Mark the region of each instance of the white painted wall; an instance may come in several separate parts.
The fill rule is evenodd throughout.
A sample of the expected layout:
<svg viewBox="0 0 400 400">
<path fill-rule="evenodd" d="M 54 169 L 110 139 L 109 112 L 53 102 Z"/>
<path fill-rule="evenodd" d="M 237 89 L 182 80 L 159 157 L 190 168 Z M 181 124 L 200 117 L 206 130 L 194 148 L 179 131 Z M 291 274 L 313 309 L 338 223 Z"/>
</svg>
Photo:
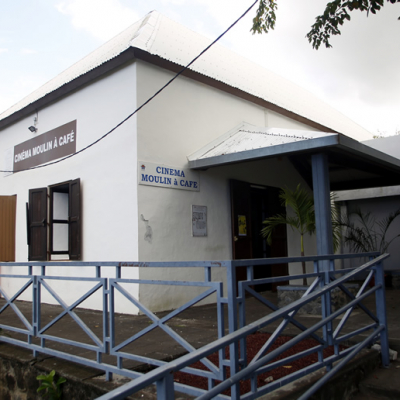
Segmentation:
<svg viewBox="0 0 400 400">
<path fill-rule="evenodd" d="M 139 257 L 141 261 L 178 261 L 232 259 L 229 179 L 236 179 L 258 184 L 280 187 L 286 185 L 294 188 L 302 179 L 285 157 L 280 160 L 265 160 L 215 168 L 200 172 L 200 192 L 195 192 L 138 185 L 139 216 L 143 215 L 143 220 L 139 222 Z M 182 77 L 177 80 L 150 104 L 141 111 L 138 117 L 138 156 L 140 161 L 159 163 L 179 168 L 188 168 L 187 156 L 233 128 L 243 121 L 259 126 L 269 126 L 310 130 L 308 127 L 249 102 L 192 80 Z M 149 308 L 158 310 L 176 308 L 200 291 L 188 290 L 155 286 L 140 285 L 140 300 Z M 142 103 L 173 76 L 170 72 L 138 61 L 138 103 Z M 204 272 L 189 269 L 176 271 L 168 270 L 160 272 L 150 269 L 140 270 L 140 277 L 144 279 L 160 279 L 203 280 Z M 207 206 L 208 216 L 208 237 L 191 237 L 191 206 L 193 205 Z M 288 229 L 290 255 L 300 255 L 295 234 Z M 214 280 L 222 279 L 225 271 L 215 271 Z M 309 254 L 315 254 L 315 247 L 310 239 Z M 151 241 L 146 235 L 149 225 L 152 233 Z M 292 266 L 291 273 L 296 272 L 300 266 Z"/>
<path fill-rule="evenodd" d="M 28 251 L 26 240 L 26 221 L 25 204 L 28 200 L 28 191 L 32 188 L 44 187 L 77 178 L 81 178 L 82 236 L 82 260 L 93 261 L 129 261 L 138 259 L 137 233 L 138 229 L 137 210 L 137 165 L 136 161 L 137 145 L 136 117 L 133 117 L 105 139 L 82 153 L 58 164 L 47 167 L 0 177 L 0 194 L 5 195 L 17 194 L 16 253 L 16 261 L 27 261 Z M 38 132 L 34 135 L 26 128 L 33 124 L 34 114 L 0 131 L 0 147 L 2 151 L 18 144 L 73 120 L 77 119 L 77 150 L 79 151 L 106 133 L 136 108 L 136 65 L 132 63 L 94 82 L 56 102 L 38 111 Z M 56 285 L 72 302 L 72 293 L 77 292 L 79 287 L 75 282 Z M 67 271 L 63 268 L 61 274 L 71 276 L 87 275 L 95 277 L 95 271 L 72 268 Z M 11 280 L 1 282 L 9 292 L 16 289 Z M 91 308 L 99 308 L 99 300 L 96 299 L 85 304 Z M 125 275 L 137 278 L 137 270 L 131 268 Z M 55 302 L 52 298 L 44 294 L 46 301 Z"/>
<path fill-rule="evenodd" d="M 5 195 L 17 194 L 17 206 L 16 261 L 27 261 L 25 206 L 30 188 L 42 187 L 77 178 L 81 178 L 83 261 L 179 261 L 232 259 L 229 179 L 236 179 L 258 184 L 279 187 L 286 185 L 294 188 L 302 179 L 286 158 L 251 162 L 238 165 L 220 167 L 200 172 L 200 192 L 194 192 L 137 185 L 137 160 L 168 165 L 179 168 L 188 168 L 187 156 L 244 121 L 255 125 L 312 130 L 308 127 L 249 102 L 182 76 L 136 115 L 105 139 L 81 154 L 63 162 L 49 167 L 1 177 L 0 194 Z M 172 73 L 138 60 L 39 111 L 38 135 L 73 120 L 77 119 L 77 150 L 84 148 L 112 128 L 152 95 L 171 78 Z M 197 294 L 199 290 L 140 285 L 140 301 L 152 310 L 171 309 Z M 5 150 L 33 137 L 27 128 L 33 123 L 33 115 L 0 132 L 1 149 Z M 190 268 L 178 271 L 168 268 L 159 273 L 152 269 L 142 268 L 140 274 L 140 279 L 162 279 L 203 280 L 204 272 Z M 191 234 L 191 205 L 208 206 L 208 236 L 193 238 Z M 70 303 L 90 285 L 52 281 L 51 286 Z M 64 276 L 94 276 L 94 271 L 52 267 L 51 272 Z M 299 255 L 297 234 L 288 229 L 289 255 Z M 138 311 L 117 294 L 117 311 L 126 312 Z M 136 268 L 124 268 L 123 277 L 138 278 L 140 273 Z M 98 293 L 94 299 L 82 305 L 89 308 L 99 308 L 101 299 Z M 8 280 L 4 287 L 11 292 L 20 288 L 14 281 Z M 222 280 L 226 271 L 218 270 L 213 272 L 214 280 Z M 129 290 L 134 296 L 138 295 L 138 285 L 130 285 Z M 316 253 L 314 242 L 310 239 L 309 255 Z M 43 291 L 44 300 L 51 303 L 56 301 Z M 294 266 L 289 272 L 297 273 L 300 266 Z M 114 277 L 114 272 L 110 268 L 104 273 Z M 145 237 L 150 228 L 152 235 Z"/>
</svg>

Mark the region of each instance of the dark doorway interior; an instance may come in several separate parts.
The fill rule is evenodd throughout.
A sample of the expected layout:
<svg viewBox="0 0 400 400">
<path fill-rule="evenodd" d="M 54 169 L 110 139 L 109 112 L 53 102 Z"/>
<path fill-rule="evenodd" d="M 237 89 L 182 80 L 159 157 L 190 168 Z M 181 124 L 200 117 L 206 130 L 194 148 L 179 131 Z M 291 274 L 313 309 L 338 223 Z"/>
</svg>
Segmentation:
<svg viewBox="0 0 400 400">
<path fill-rule="evenodd" d="M 245 259 L 264 258 L 287 257 L 287 246 L 286 225 L 278 226 L 273 235 L 272 245 L 268 245 L 265 239 L 261 236 L 260 232 L 263 227 L 263 220 L 278 213 L 283 214 L 287 211 L 280 203 L 279 196 L 280 188 L 255 185 L 241 181 L 231 180 L 231 187 L 232 218 L 233 240 L 233 259 Z M 287 264 L 280 264 L 271 266 L 259 266 L 255 268 L 254 273 L 256 279 L 288 275 L 288 269 Z M 255 286 L 256 291 L 276 290 L 276 285 L 267 284 Z M 237 280 L 243 280 L 246 276 L 246 270 L 244 268 L 237 271 Z"/>
</svg>

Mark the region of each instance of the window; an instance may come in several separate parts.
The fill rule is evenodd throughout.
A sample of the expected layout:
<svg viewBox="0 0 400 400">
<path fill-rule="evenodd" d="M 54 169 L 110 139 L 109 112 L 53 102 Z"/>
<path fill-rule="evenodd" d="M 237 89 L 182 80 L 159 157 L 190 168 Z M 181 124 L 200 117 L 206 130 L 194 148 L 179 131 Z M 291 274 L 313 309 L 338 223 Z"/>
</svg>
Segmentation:
<svg viewBox="0 0 400 400">
<path fill-rule="evenodd" d="M 31 189 L 29 192 L 29 203 L 27 206 L 29 261 L 40 261 L 56 259 L 60 259 L 81 260 L 81 231 L 80 208 L 80 179 L 77 179 L 50 186 L 49 188 L 43 188 Z"/>
</svg>

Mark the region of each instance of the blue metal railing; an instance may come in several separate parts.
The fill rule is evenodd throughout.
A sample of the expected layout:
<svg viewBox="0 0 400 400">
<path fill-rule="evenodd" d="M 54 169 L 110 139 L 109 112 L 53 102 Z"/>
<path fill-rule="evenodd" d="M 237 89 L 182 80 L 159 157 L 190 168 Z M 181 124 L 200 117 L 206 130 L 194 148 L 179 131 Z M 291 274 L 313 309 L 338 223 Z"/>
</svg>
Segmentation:
<svg viewBox="0 0 400 400">
<path fill-rule="evenodd" d="M 329 372 L 324 376 L 329 377 L 364 347 L 379 338 L 382 346 L 382 361 L 384 365 L 388 364 L 388 346 L 382 261 L 387 255 L 381 256 L 356 269 L 346 270 L 335 270 L 334 261 L 361 255 L 334 255 L 326 257 L 315 257 L 209 262 L 140 263 L 90 263 L 86 262 L 40 263 L 0 263 L 0 266 L 28 267 L 27 275 L 1 274 L 2 278 L 25 281 L 12 297 L 8 297 L 1 286 L 0 291 L 5 301 L 0 310 L 0 316 L 9 306 L 13 309 L 25 328 L 21 328 L 0 323 L 0 328 L 25 336 L 25 340 L 4 336 L 0 337 L 1 341 L 31 349 L 34 353 L 41 352 L 103 370 L 109 379 L 115 373 L 135 379 L 130 383 L 106 395 L 100 399 L 121 399 L 153 383 L 157 384 L 158 399 L 173 398 L 175 390 L 204 398 L 221 398 L 245 399 L 256 398 L 317 369 L 325 366 Z M 257 285 L 287 281 L 288 276 L 254 280 L 254 267 L 284 263 L 296 263 L 303 260 L 314 263 L 314 272 L 306 276 L 315 279 L 302 299 L 280 309 L 254 290 Z M 211 295 L 216 296 L 218 331 L 218 340 L 197 350 L 174 330 L 168 326 L 168 321 Z M 204 291 L 182 306 L 161 318 L 148 309 L 123 286 L 127 284 L 141 284 L 201 287 Z M 189 353 L 171 363 L 127 352 L 124 348 L 159 327 Z M 204 280 L 194 282 L 155 280 L 121 279 L 121 270 L 126 267 L 138 267 L 175 268 L 188 267 L 204 269 Z M 115 296 L 117 292 L 149 318 L 150 325 L 117 344 L 115 328 Z M 257 376 L 276 367 L 312 353 L 318 354 L 318 362 L 297 372 L 258 388 Z M 78 316 L 75 308 L 99 290 L 102 294 L 102 337 L 98 337 Z M 58 280 L 83 281 L 94 285 L 71 305 L 67 305 L 49 283 Z M 67 314 L 85 333 L 91 344 L 71 340 L 45 333 Z M 246 337 L 276 321 L 282 321 L 253 360 L 246 360 Z M 312 327 L 306 327 L 294 318 L 300 308 L 317 298 L 321 298 L 322 319 Z M 95 269 L 95 277 L 73 278 L 46 275 L 46 268 L 55 265 L 66 267 L 90 267 Z M 42 328 L 41 323 L 41 290 L 46 290 L 64 310 Z M 271 310 L 269 314 L 257 321 L 246 325 L 245 300 L 249 294 Z M 173 373 L 179 371 L 189 373 L 208 378 L 209 386 L 207 391 L 173 382 Z M 357 305 L 373 322 L 347 334 L 341 334 L 351 313 Z M 272 361 L 280 354 L 306 337 L 313 337 L 318 343 L 315 347 L 304 352 L 279 361 Z M 280 348 L 267 353 L 289 323 L 303 331 Z M 32 321 L 28 321 L 19 309 L 16 301 L 20 295 L 32 288 Z M 342 290 L 350 300 L 348 304 L 335 312 L 331 312 L 331 291 L 336 288 Z M 96 359 L 91 359 L 56 349 L 53 343 L 62 343 L 92 351 Z M 125 359 L 149 364 L 159 368 L 144 374 L 122 367 Z M 356 296 L 350 292 L 343 284 L 361 273 L 368 274 Z M 341 344 L 364 332 L 369 332 L 369 336 L 360 343 L 342 350 Z M 213 268 L 225 268 L 227 277 L 225 282 L 213 281 L 211 272 Z M 376 315 L 362 304 L 362 300 L 374 294 L 376 299 Z M 239 382 L 245 378 L 251 380 L 251 391 L 242 396 L 239 391 Z M 247 267 L 247 279 L 236 284 L 236 271 L 238 267 Z M 115 278 L 101 277 L 103 267 L 114 267 Z M 215 352 L 219 353 L 219 364 L 214 364 L 205 357 Z M 204 371 L 190 367 L 198 359 L 209 369 Z M 324 358 L 323 350 L 330 345 L 334 347 L 334 355 Z M 224 304 L 228 309 L 227 315 L 229 334 L 225 336 L 225 319 Z M 115 363 L 104 363 L 102 359 L 104 355 L 115 357 Z M 323 260 L 329 260 L 329 270 L 320 269 Z M 315 392 L 325 381 L 320 381 L 305 398 Z M 332 321 L 344 314 L 334 330 Z M 231 389 L 231 397 L 221 394 L 227 388 Z M 373 277 L 376 285 L 367 290 Z M 301 279 L 304 275 L 296 275 L 289 279 Z M 370 253 L 363 256 L 376 257 L 378 253 Z M 230 357 L 225 355 L 226 346 L 230 351 Z M 232 376 L 226 379 L 227 368 Z M 222 381 L 218 386 L 215 381 Z M 341 360 L 336 366 L 332 364 Z M 322 328 L 322 336 L 318 331 Z"/>
</svg>

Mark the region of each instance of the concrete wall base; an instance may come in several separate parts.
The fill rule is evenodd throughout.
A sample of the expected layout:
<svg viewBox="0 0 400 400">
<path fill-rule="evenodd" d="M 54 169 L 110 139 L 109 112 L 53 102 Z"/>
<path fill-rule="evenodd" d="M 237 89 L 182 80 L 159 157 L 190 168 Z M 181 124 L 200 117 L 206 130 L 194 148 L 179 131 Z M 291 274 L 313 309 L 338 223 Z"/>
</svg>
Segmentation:
<svg viewBox="0 0 400 400">
<path fill-rule="evenodd" d="M 303 286 L 295 286 L 290 285 L 286 286 L 277 286 L 278 300 L 278 307 L 281 308 L 301 298 L 309 287 Z M 341 289 L 337 288 L 332 291 L 331 302 L 333 312 L 341 308 L 351 300 L 349 298 Z M 298 314 L 302 314 L 321 315 L 321 298 L 318 298 L 299 309 Z M 355 296 L 359 288 L 359 284 L 345 284 L 346 288 Z"/>
</svg>

